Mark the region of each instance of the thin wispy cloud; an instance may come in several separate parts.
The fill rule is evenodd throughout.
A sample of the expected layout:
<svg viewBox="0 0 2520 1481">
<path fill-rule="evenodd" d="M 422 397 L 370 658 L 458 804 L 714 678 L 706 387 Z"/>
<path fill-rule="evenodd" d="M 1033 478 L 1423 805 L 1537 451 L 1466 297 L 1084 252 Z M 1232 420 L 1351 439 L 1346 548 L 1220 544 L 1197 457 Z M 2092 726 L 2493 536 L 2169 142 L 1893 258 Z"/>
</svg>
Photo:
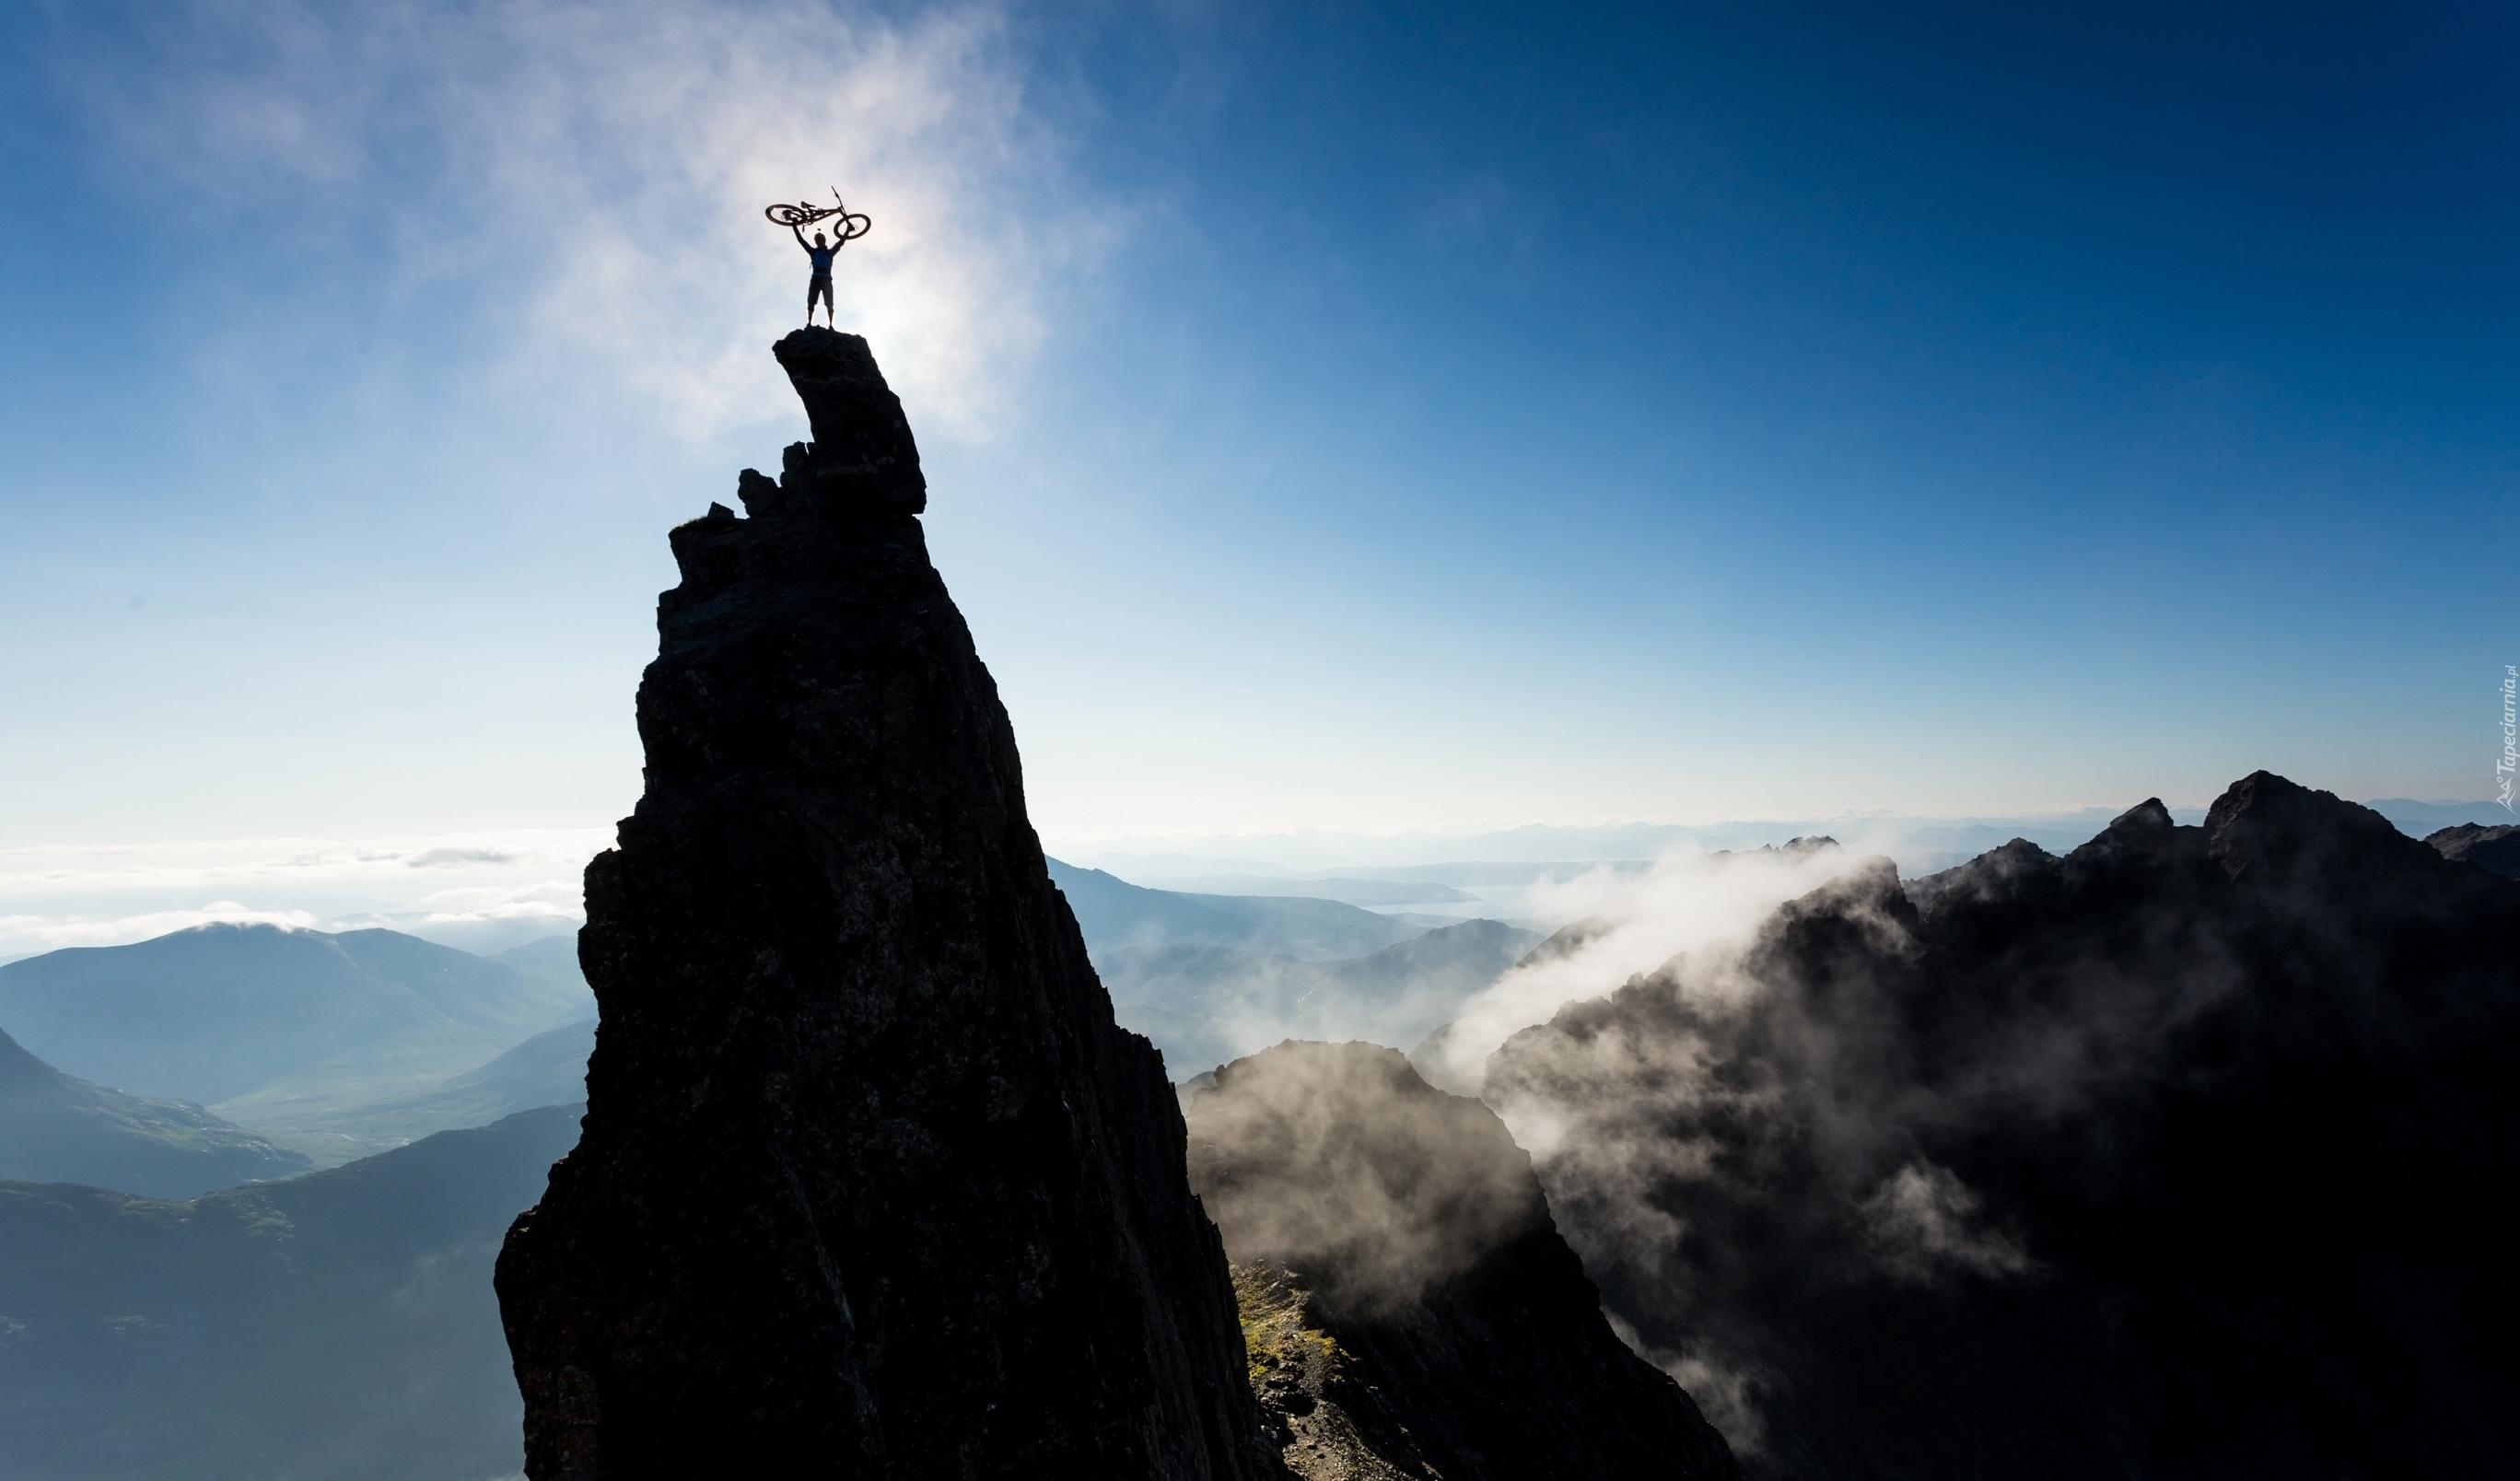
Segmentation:
<svg viewBox="0 0 2520 1481">
<path fill-rule="evenodd" d="M 122 945 L 207 923 L 259 923 L 331 930 L 382 926 L 461 946 L 493 948 L 573 928 L 582 918 L 582 875 L 587 859 L 613 840 L 609 828 L 346 840 L 273 838 L 0 849 L 0 961 L 69 947 Z"/>
<path fill-rule="evenodd" d="M 411 878 L 411 871 L 460 868 L 576 869 L 611 840 L 611 829 L 518 830 L 514 830 L 346 840 L 280 837 L 154 841 L 94 845 L 38 845 L 0 849 L 0 899 L 33 892 L 77 893 L 134 889 L 214 887 L 245 881 L 275 881 L 300 886 L 331 882 L 391 889 L 399 895 L 415 887 L 441 888 L 441 880 Z"/>
</svg>

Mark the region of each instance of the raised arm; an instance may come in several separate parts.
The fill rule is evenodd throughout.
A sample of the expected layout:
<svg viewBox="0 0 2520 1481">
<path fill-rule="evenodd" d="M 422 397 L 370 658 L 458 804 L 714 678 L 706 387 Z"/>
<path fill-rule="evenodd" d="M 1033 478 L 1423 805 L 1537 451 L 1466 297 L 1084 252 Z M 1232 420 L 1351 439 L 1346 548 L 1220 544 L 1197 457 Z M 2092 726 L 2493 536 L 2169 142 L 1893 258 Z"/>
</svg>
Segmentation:
<svg viewBox="0 0 2520 1481">
<path fill-rule="evenodd" d="M 790 228 L 798 246 L 810 255 L 812 248 L 803 236 L 800 225 L 790 222 Z"/>
</svg>

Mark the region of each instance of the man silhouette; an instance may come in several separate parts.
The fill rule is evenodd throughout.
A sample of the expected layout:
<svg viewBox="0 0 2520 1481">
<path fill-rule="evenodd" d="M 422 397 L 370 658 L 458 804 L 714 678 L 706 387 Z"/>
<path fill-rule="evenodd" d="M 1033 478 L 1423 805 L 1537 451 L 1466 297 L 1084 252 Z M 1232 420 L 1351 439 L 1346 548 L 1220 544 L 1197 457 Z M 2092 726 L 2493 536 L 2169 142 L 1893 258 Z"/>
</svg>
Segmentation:
<svg viewBox="0 0 2520 1481">
<path fill-rule="evenodd" d="M 807 327 L 811 327 L 815 302 L 820 299 L 831 327 L 836 329 L 832 308 L 832 267 L 838 245 L 827 245 L 825 234 L 818 230 L 809 245 L 805 240 L 801 227 L 791 224 L 791 232 L 812 262 L 812 274 L 808 291 Z"/>
</svg>

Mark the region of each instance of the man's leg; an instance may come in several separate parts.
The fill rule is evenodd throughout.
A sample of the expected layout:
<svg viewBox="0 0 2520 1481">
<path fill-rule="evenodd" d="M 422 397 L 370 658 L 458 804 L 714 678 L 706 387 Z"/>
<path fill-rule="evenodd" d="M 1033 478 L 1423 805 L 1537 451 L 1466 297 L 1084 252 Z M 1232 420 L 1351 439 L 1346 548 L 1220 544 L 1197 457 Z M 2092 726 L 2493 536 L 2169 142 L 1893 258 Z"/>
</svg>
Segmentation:
<svg viewBox="0 0 2520 1481">
<path fill-rule="evenodd" d="M 836 328 L 832 297 L 832 284 L 829 278 L 816 278 L 809 288 L 808 312 L 808 326 L 812 321 L 813 304 L 818 296 L 823 304 L 830 327 Z"/>
</svg>

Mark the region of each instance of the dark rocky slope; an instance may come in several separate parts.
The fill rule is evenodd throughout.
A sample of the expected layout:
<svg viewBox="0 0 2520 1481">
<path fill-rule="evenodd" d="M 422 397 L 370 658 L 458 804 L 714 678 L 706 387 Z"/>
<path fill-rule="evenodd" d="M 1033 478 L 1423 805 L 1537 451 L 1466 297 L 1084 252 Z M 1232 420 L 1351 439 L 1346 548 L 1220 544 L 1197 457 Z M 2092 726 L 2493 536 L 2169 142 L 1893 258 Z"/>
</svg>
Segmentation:
<svg viewBox="0 0 2520 1481">
<path fill-rule="evenodd" d="M 1257 1389 L 1278 1423 L 1289 1466 L 1310 1481 L 1395 1475 L 1461 1481 L 1558 1481 L 1727 1477 L 1735 1473 L 1723 1442 L 1675 1382 L 1626 1349 L 1603 1319 L 1595 1289 L 1555 1228 L 1527 1157 L 1484 1104 L 1428 1088 L 1398 1052 L 1372 1045 L 1289 1042 L 1220 1068 L 1190 1109 L 1192 1177 L 1235 1259 Z"/>
<path fill-rule="evenodd" d="M 1490 1060 L 1487 1095 L 1512 1125 L 1549 1129 L 1542 1181 L 1610 1307 L 1688 1368 L 1757 1473 L 1786 1477 L 2480 1477 L 2507 1473 L 2520 1383 L 2510 1216 L 2520 1139 L 2519 884 L 2444 859 L 2369 811 L 2262 772 L 2232 786 L 2194 829 L 2148 801 L 2061 860 L 2021 840 L 1904 889 L 1885 862 L 1784 908 L 1740 961 L 1681 961 L 1512 1039 Z"/>
<path fill-rule="evenodd" d="M 2471 862 L 2495 874 L 2506 876 L 2520 876 L 2520 827 L 2510 825 L 2491 826 L 2465 824 L 2433 832 L 2423 840 L 2449 860 Z"/>
<path fill-rule="evenodd" d="M 613 849 L 589 866 L 581 961 L 602 1009 L 584 1138 L 509 1237 L 497 1280 L 524 1402 L 527 1473 L 537 1478 L 836 1473 L 865 1477 L 1246 1477 L 1274 1472 L 1247 1386 L 1224 1255 L 1186 1183 L 1182 1118 L 1153 1049 L 1118 1027 L 1026 819 L 1013 732 L 922 542 L 924 487 L 908 425 L 860 337 L 808 329 L 776 346 L 808 411 L 816 442 L 789 448 L 781 481 L 746 471 L 738 487 L 750 518 L 718 508 L 671 534 L 683 583 L 660 599 L 660 651 L 638 695 L 648 789 Z"/>
<path fill-rule="evenodd" d="M 307 1157 L 283 1149 L 189 1102 L 130 1096 L 61 1073 L 0 1033 L 0 1180 L 80 1183 L 161 1198 L 185 1198 L 213 1189 L 302 1173 L 313 1166 Z"/>
<path fill-rule="evenodd" d="M 0 1183 L 0 1473 L 15 1481 L 445 1481 L 512 1474 L 520 1460 L 518 1402 L 489 1278 L 502 1234 L 577 1134 L 577 1106 L 514 1115 L 487 1129 L 451 1132 L 335 1170 L 174 1203 L 62 1184 Z"/>
</svg>

